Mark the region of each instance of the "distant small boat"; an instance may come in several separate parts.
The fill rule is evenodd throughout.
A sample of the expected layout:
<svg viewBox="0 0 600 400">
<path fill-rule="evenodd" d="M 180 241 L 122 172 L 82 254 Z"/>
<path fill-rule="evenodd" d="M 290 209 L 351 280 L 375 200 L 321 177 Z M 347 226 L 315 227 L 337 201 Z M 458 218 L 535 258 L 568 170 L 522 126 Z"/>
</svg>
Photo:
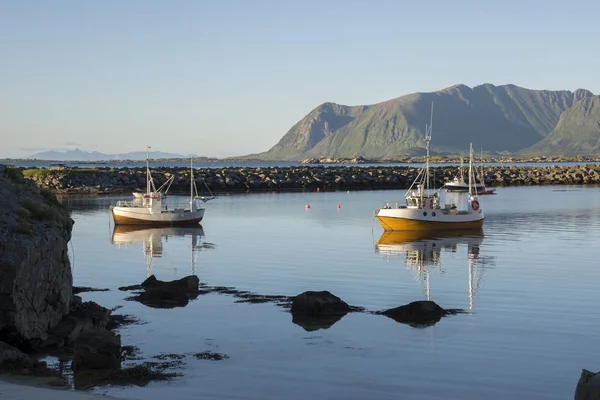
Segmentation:
<svg viewBox="0 0 600 400">
<path fill-rule="evenodd" d="M 467 196 L 459 202 L 440 197 L 441 190 L 430 189 L 430 168 L 429 157 L 433 115 L 433 105 L 432 103 L 431 120 L 425 134 L 426 150 L 426 163 L 405 195 L 405 205 L 394 202 L 386 204 L 373 212 L 385 231 L 433 231 L 467 229 L 479 229 L 483 226 L 484 216 L 474 188 L 474 181 L 472 163 L 473 155 L 472 144 L 470 148 L 469 175 Z M 416 186 L 416 190 L 412 189 Z"/>
<path fill-rule="evenodd" d="M 444 184 L 444 189 L 449 192 L 469 192 L 469 186 L 468 182 L 465 182 L 464 174 L 463 161 L 461 157 L 461 165 L 458 174 L 453 179 L 453 180 Z M 484 182 L 483 166 L 482 164 L 480 172 L 475 169 L 475 183 L 473 184 L 473 188 L 474 192 L 478 195 L 488 195 L 495 194 L 496 189 L 488 187 Z M 477 183 L 477 175 L 480 175 L 479 179 L 481 183 Z"/>
<path fill-rule="evenodd" d="M 154 185 L 149 168 L 148 157 L 147 158 L 146 175 L 147 187 L 146 192 L 139 196 L 139 192 L 134 192 L 135 201 L 120 201 L 115 205 L 111 207 L 111 212 L 115 225 L 138 225 L 161 226 L 183 226 L 198 225 L 204 216 L 205 209 L 200 202 L 205 202 L 214 198 L 214 196 L 206 197 L 198 197 L 193 174 L 193 166 L 191 160 L 190 167 L 190 191 L 189 208 L 176 208 L 168 209 L 166 205 L 163 208 L 164 195 L 170 186 L 171 178 L 157 190 Z M 162 188 L 168 184 L 167 188 L 163 193 Z"/>
</svg>

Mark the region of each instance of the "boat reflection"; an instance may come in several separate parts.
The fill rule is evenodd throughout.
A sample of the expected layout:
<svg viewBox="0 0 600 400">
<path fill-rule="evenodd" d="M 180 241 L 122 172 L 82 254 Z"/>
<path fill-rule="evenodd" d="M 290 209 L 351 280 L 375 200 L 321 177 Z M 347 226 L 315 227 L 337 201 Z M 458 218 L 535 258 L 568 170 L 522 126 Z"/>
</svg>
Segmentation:
<svg viewBox="0 0 600 400">
<path fill-rule="evenodd" d="M 444 273 L 441 260 L 442 252 L 458 252 L 460 248 L 466 245 L 468 264 L 468 280 L 469 308 L 472 309 L 474 305 L 474 299 L 479 287 L 485 267 L 493 263 L 493 257 L 481 257 L 480 252 L 480 247 L 484 239 L 483 230 L 475 230 L 446 231 L 436 232 L 398 231 L 384 231 L 375 246 L 377 252 L 387 257 L 405 256 L 405 261 L 408 269 L 415 272 L 418 279 L 423 283 L 427 300 L 430 300 L 431 292 L 431 274 L 432 270 L 442 274 Z"/>
<path fill-rule="evenodd" d="M 147 266 L 147 276 L 152 275 L 155 263 L 154 258 L 161 258 L 163 255 L 163 241 L 168 242 L 169 238 L 174 237 L 184 238 L 189 236 L 190 240 L 190 252 L 191 256 L 190 265 L 190 271 L 191 275 L 195 275 L 195 253 L 215 246 L 203 240 L 205 236 L 202 225 L 186 227 L 160 227 L 150 228 L 141 226 L 125 225 L 115 225 L 112 232 L 111 243 L 119 247 L 135 245 L 141 244 L 146 258 Z"/>
</svg>

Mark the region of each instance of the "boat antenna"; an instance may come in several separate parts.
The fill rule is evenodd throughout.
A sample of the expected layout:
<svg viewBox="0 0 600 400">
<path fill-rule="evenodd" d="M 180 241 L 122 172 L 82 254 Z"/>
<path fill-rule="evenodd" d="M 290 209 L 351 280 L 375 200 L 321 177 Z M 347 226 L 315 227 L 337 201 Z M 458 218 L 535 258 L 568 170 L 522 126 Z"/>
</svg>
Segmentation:
<svg viewBox="0 0 600 400">
<path fill-rule="evenodd" d="M 146 174 L 147 187 L 146 194 L 149 194 L 150 192 L 150 181 L 149 162 L 149 151 L 151 148 L 151 146 L 146 146 L 147 149 L 146 166 L 147 167 Z"/>
<path fill-rule="evenodd" d="M 433 103 L 432 101 L 431 108 L 430 121 L 428 126 L 426 125 L 425 139 L 426 145 L 426 189 L 430 188 L 429 187 L 429 178 L 430 180 L 429 172 L 430 166 L 429 162 L 430 148 L 431 135 L 432 131 L 433 111 Z"/>
<path fill-rule="evenodd" d="M 469 170 L 469 196 L 472 196 L 473 194 L 472 186 L 473 182 L 473 171 L 472 167 L 473 155 L 473 147 L 471 142 L 470 145 L 470 151 Z"/>
<path fill-rule="evenodd" d="M 190 155 L 190 212 L 194 211 L 193 208 L 194 188 L 194 184 L 193 165 L 193 155 Z"/>
</svg>

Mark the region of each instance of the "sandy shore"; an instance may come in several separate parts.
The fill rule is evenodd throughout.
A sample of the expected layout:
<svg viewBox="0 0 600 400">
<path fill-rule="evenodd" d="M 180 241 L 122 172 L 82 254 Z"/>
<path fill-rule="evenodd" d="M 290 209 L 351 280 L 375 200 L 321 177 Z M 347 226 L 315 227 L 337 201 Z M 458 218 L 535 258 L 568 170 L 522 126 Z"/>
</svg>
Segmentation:
<svg viewBox="0 0 600 400">
<path fill-rule="evenodd" d="M 8 378 L 9 382 L 0 380 L 0 399 L 5 400 L 96 400 L 102 399 L 111 400 L 124 399 L 114 397 L 64 389 L 65 388 L 49 388 L 47 382 L 33 378 L 24 379 L 14 378 Z M 0 378 L 7 379 L 5 376 Z"/>
</svg>

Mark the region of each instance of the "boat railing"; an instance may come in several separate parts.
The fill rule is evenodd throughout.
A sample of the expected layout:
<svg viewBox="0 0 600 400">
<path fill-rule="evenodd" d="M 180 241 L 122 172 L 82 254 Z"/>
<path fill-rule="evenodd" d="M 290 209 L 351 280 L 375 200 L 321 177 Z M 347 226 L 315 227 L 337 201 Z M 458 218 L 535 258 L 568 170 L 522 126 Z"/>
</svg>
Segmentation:
<svg viewBox="0 0 600 400">
<path fill-rule="evenodd" d="M 120 200 L 122 201 L 117 201 L 116 206 L 119 207 L 139 207 L 143 205 L 143 204 L 140 200 L 126 201 Z"/>
</svg>

